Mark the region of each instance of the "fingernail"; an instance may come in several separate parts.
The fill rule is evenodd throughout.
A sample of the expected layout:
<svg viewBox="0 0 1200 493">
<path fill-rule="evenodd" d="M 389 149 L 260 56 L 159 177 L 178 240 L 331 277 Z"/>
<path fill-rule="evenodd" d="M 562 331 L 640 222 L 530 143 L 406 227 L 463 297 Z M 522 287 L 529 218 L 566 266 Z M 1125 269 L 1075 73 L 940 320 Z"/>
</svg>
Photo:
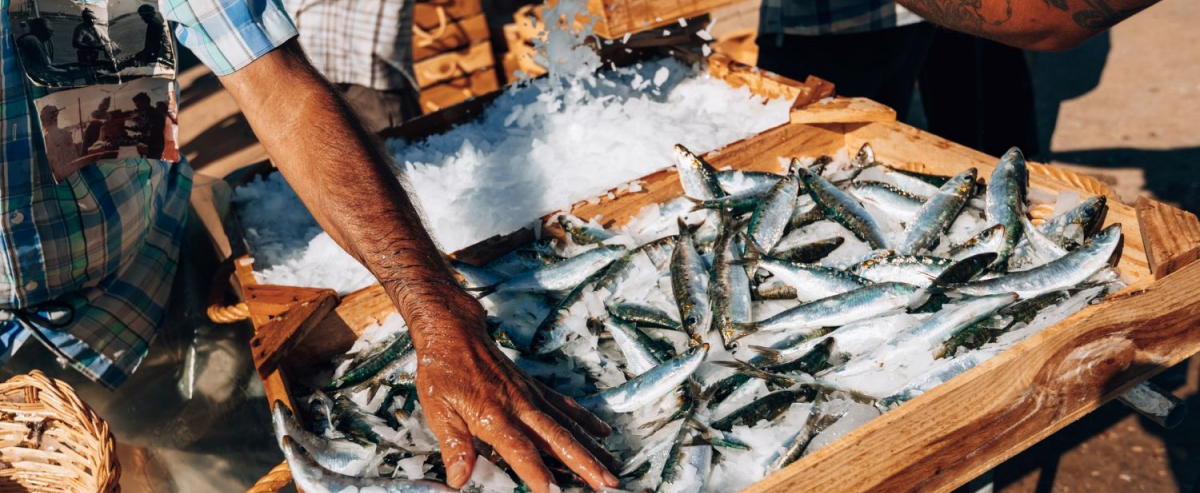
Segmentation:
<svg viewBox="0 0 1200 493">
<path fill-rule="evenodd" d="M 457 488 L 463 486 L 469 478 L 466 462 L 460 460 L 450 465 L 447 470 L 447 478 L 450 485 Z"/>
<path fill-rule="evenodd" d="M 618 487 L 620 483 L 617 477 L 607 471 L 603 471 L 603 478 L 606 486 L 613 488 Z"/>
</svg>

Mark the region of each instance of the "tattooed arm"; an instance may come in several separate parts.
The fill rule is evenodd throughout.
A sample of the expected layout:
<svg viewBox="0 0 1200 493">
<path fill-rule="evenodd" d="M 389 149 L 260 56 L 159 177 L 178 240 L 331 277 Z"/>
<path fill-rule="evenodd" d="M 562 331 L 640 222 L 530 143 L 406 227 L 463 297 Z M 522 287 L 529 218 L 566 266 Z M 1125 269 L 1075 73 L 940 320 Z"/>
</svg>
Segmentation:
<svg viewBox="0 0 1200 493">
<path fill-rule="evenodd" d="M 947 28 L 991 39 L 1020 48 L 1042 51 L 1060 51 L 1070 49 L 1160 0 L 897 0 L 898 3 L 933 23 Z"/>
</svg>

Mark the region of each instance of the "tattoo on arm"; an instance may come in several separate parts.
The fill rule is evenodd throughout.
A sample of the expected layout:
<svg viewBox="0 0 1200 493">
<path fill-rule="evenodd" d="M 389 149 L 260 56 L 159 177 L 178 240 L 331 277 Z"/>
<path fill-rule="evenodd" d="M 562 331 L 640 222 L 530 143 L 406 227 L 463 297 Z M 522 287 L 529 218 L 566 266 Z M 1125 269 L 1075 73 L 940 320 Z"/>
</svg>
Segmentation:
<svg viewBox="0 0 1200 493">
<path fill-rule="evenodd" d="M 914 4 L 916 12 L 924 18 L 936 24 L 954 29 L 976 34 L 982 34 L 986 26 L 1001 26 L 1013 17 L 1012 0 L 1005 0 L 1005 18 L 989 20 L 983 11 L 985 0 L 916 0 Z"/>
<path fill-rule="evenodd" d="M 1080 0 L 1086 5 L 1086 9 L 1074 13 L 1072 17 L 1075 23 L 1081 27 L 1089 29 L 1106 29 L 1115 25 L 1142 10 L 1142 8 L 1116 10 L 1109 4 L 1109 0 Z"/>
</svg>

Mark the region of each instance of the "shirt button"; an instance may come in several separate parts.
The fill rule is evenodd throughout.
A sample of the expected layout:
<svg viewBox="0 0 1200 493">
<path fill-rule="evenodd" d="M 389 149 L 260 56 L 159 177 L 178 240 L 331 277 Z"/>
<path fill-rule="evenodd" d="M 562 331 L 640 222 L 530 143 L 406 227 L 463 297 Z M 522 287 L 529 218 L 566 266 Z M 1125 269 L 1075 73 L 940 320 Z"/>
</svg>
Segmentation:
<svg viewBox="0 0 1200 493">
<path fill-rule="evenodd" d="M 31 281 L 25 285 L 25 290 L 27 291 L 31 291 L 36 290 L 39 286 L 38 282 L 34 281 Z"/>
<path fill-rule="evenodd" d="M 18 225 L 22 223 L 24 219 L 23 212 L 17 211 L 11 214 L 11 224 Z"/>
</svg>

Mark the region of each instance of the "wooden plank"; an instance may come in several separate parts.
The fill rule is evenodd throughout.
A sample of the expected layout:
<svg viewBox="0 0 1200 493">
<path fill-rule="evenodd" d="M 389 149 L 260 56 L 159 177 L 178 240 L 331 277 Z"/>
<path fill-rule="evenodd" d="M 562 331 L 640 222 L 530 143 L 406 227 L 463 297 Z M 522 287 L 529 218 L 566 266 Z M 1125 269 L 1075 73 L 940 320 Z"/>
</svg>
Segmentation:
<svg viewBox="0 0 1200 493">
<path fill-rule="evenodd" d="M 414 70 L 418 85 L 423 89 L 442 82 L 468 75 L 495 65 L 490 42 L 484 41 L 456 51 L 448 52 L 414 63 Z"/>
<path fill-rule="evenodd" d="M 488 40 L 490 35 L 486 19 L 482 13 L 456 22 L 450 22 L 428 31 L 414 24 L 413 49 L 413 61 L 419 61 L 449 51 L 456 50 L 466 46 Z"/>
<path fill-rule="evenodd" d="M 1200 222 L 1194 214 L 1167 205 L 1143 196 L 1138 199 L 1135 209 L 1141 228 L 1141 233 L 1149 267 L 1155 278 L 1160 279 L 1188 264 L 1200 259 Z"/>
<path fill-rule="evenodd" d="M 837 441 L 745 490 L 751 493 L 771 491 L 904 492 L 947 492 L 1015 455 L 1139 383 L 1200 351 L 1200 340 L 1193 333 L 1200 316 L 1200 263 L 1193 263 L 1157 282 L 1134 286 L 1097 305 L 1090 306 L 922 396 L 870 422 Z"/>
<path fill-rule="evenodd" d="M 776 74 L 737 62 L 724 55 L 714 54 L 707 59 L 709 72 L 713 77 L 721 79 L 733 87 L 748 87 L 754 94 L 768 98 L 783 98 L 794 100 L 804 91 L 811 91 L 812 89 L 805 89 L 805 84 L 787 78 Z"/>
<path fill-rule="evenodd" d="M 434 30 L 444 23 L 460 21 L 483 13 L 481 0 L 423 0 L 414 4 L 413 24 L 427 30 Z"/>
<path fill-rule="evenodd" d="M 816 124 L 827 123 L 895 122 L 897 117 L 895 110 L 869 99 L 857 97 L 851 98 L 840 97 L 832 100 L 819 100 L 810 104 L 792 110 L 790 114 L 790 122 L 795 123 Z"/>
<path fill-rule="evenodd" d="M 900 122 L 847 124 L 846 142 L 848 151 L 854 153 L 863 143 L 870 143 L 880 162 L 911 170 L 950 176 L 967 167 L 976 167 L 981 177 L 990 176 L 998 159 L 901 123 Z M 1109 209 L 1105 224 L 1122 223 L 1124 238 L 1122 259 L 1118 269 L 1128 283 L 1134 283 L 1151 275 L 1137 217 L 1133 208 L 1123 204 L 1109 188 L 1093 178 L 1045 165 L 1030 163 L 1030 186 L 1051 192 L 1070 191 L 1107 196 Z"/>
<path fill-rule="evenodd" d="M 608 39 L 618 39 L 627 34 L 633 34 L 663 27 L 672 24 L 678 25 L 678 18 L 688 19 L 708 13 L 718 8 L 734 4 L 741 0 L 589 0 L 588 9 L 596 19 L 594 31 L 598 36 Z"/>
<path fill-rule="evenodd" d="M 307 288 L 256 284 L 243 287 L 243 293 L 256 332 L 250 343 L 256 369 L 265 377 L 276 370 L 280 362 L 289 357 L 290 352 L 306 334 L 338 304 L 337 292 L 329 289 Z"/>
<path fill-rule="evenodd" d="M 422 109 L 427 113 L 432 113 L 458 104 L 468 99 L 489 93 L 497 90 L 501 87 L 494 67 L 490 67 L 465 76 L 422 89 L 419 98 Z"/>
</svg>

